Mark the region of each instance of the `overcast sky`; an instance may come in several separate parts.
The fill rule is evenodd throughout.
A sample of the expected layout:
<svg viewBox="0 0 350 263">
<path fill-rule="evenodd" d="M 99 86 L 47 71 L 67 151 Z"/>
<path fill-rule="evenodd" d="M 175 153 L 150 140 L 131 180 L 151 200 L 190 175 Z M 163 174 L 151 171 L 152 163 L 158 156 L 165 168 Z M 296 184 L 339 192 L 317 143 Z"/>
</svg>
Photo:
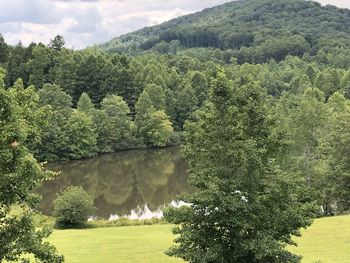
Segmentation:
<svg viewBox="0 0 350 263">
<path fill-rule="evenodd" d="M 158 24 L 176 17 L 198 11 L 204 8 L 227 2 L 229 0 L 146 0 L 142 1 L 138 0 L 0 0 L 0 32 L 9 44 L 16 44 L 20 40 L 26 45 L 33 41 L 38 42 L 48 43 L 54 36 L 59 34 L 63 35 L 66 41 L 66 46 L 77 49 L 107 41 L 116 36 L 136 30 L 144 27 Z M 331 4 L 341 7 L 350 8 L 350 0 L 318 0 L 323 4 Z"/>
</svg>

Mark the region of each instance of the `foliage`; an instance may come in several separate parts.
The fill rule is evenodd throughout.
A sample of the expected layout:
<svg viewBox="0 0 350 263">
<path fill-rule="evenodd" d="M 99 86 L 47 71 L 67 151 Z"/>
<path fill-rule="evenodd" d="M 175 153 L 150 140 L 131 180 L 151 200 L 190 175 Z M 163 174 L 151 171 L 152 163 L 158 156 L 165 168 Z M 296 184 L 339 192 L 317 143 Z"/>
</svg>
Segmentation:
<svg viewBox="0 0 350 263">
<path fill-rule="evenodd" d="M 101 151 L 107 152 L 114 151 L 118 149 L 128 148 L 128 145 L 131 144 L 132 139 L 131 128 L 132 123 L 129 116 L 130 110 L 127 104 L 121 96 L 111 95 L 104 98 L 101 104 L 101 110 L 106 117 L 107 121 L 106 126 L 102 128 L 104 129 L 103 139 L 105 142 L 101 145 L 105 145 L 105 148 Z"/>
<path fill-rule="evenodd" d="M 95 134 L 91 117 L 82 112 L 76 111 L 70 117 L 64 128 L 63 138 L 60 139 L 64 142 L 65 148 L 60 150 L 65 150 L 64 157 L 68 159 L 79 159 L 88 157 L 92 157 L 96 151 L 96 134 Z"/>
<path fill-rule="evenodd" d="M 25 146 L 25 142 L 35 130 L 37 123 L 35 118 L 35 114 L 31 115 L 30 106 L 34 103 L 38 101 L 37 95 L 30 89 L 24 92 L 22 88 L 5 90 L 3 81 L 4 77 L 3 70 L 0 68 L 0 169 L 0 261 L 13 262 L 26 262 L 24 258 L 27 255 L 34 256 L 38 262 L 63 262 L 63 257 L 55 254 L 56 252 L 55 248 L 48 243 L 42 240 L 48 237 L 50 233 L 49 229 L 37 230 L 33 224 L 31 208 L 35 205 L 37 199 L 33 194 L 34 189 L 44 180 L 51 177 L 51 173 L 44 171 L 43 167 L 39 164 Z M 11 215 L 11 208 L 17 205 L 21 207 L 24 212 L 18 215 Z M 27 95 L 22 97 L 20 94 Z"/>
<path fill-rule="evenodd" d="M 190 205 L 179 208 L 170 207 L 165 214 L 165 218 L 171 222 L 177 224 L 174 233 L 179 235 L 175 241 L 178 245 L 171 248 L 167 253 L 191 262 L 299 262 L 301 258 L 286 251 L 286 246 L 293 244 L 292 236 L 300 234 L 299 229 L 310 225 L 312 216 L 315 210 L 313 205 L 309 202 L 301 179 L 297 174 L 283 172 L 274 160 L 281 153 L 280 149 L 283 139 L 275 140 L 269 118 L 266 91 L 255 81 L 233 86 L 223 73 L 219 73 L 216 79 L 212 81 L 211 95 L 205 108 L 197 112 L 195 120 L 187 123 L 185 129 L 185 142 L 184 151 L 191 165 L 190 182 L 198 190 L 182 199 Z"/>
<path fill-rule="evenodd" d="M 0 62 L 6 69 L 5 87 L 21 90 L 19 97 L 39 94 L 40 102 L 21 106 L 24 114 L 35 113 L 38 124 L 24 144 L 40 160 L 45 161 L 86 158 L 97 154 L 119 150 L 167 145 L 180 142 L 175 134 L 181 133 L 187 120 L 193 121 L 197 110 L 206 105 L 210 85 L 219 71 L 224 71 L 228 79 L 238 86 L 257 80 L 268 92 L 270 102 L 269 107 L 276 119 L 275 136 L 285 136 L 284 153 L 276 160 L 283 170 L 301 174 L 307 181 L 308 190 L 326 214 L 346 211 L 344 195 L 340 198 L 340 183 L 335 184 L 337 175 L 330 171 L 332 151 L 330 145 L 337 125 L 327 103 L 334 93 L 343 94 L 345 98 L 350 99 L 350 75 L 349 11 L 308 1 L 283 0 L 278 2 L 271 0 L 247 0 L 228 3 L 123 36 L 105 45 L 78 51 L 65 48 L 63 36 L 56 36 L 48 46 L 34 43 L 25 48 L 20 42 L 15 46 L 7 45 L 0 36 Z"/>
<path fill-rule="evenodd" d="M 168 143 L 173 133 L 173 129 L 172 124 L 167 115 L 163 110 L 157 110 L 154 103 L 155 99 L 154 96 L 157 94 L 153 94 L 153 98 L 151 99 L 147 91 L 151 90 L 146 88 L 144 92 L 141 95 L 136 105 L 136 112 L 135 122 L 137 129 L 138 135 L 144 144 L 148 146 L 166 146 Z M 155 88 L 158 86 L 154 86 Z"/>
<path fill-rule="evenodd" d="M 54 212 L 53 214 L 56 219 L 56 226 L 59 228 L 80 228 L 86 226 L 87 221 L 94 211 L 93 199 L 80 187 L 68 187 L 66 190 L 62 191 L 60 196 L 54 201 Z"/>
<path fill-rule="evenodd" d="M 281 0 L 277 2 L 273 0 L 248 0 L 244 1 L 234 1 L 207 9 L 195 14 L 177 18 L 157 26 L 142 29 L 119 37 L 100 45 L 101 49 L 111 52 L 127 52 L 131 54 L 140 53 L 150 49 L 161 54 L 173 54 L 189 48 L 217 48 L 223 50 L 234 50 L 237 55 L 237 61 L 241 64 L 246 62 L 253 63 L 267 62 L 272 58 L 279 61 L 284 59 L 288 55 L 293 55 L 301 57 L 306 53 L 316 54 L 322 50 L 332 50 L 333 56 L 338 56 L 340 48 L 349 47 L 349 10 L 341 9 L 331 6 L 322 6 L 316 2 L 300 0 Z M 223 61 L 221 56 L 213 55 L 217 59 Z M 347 61 L 338 59 L 340 65 Z M 175 51 L 171 47 L 176 42 Z"/>
</svg>

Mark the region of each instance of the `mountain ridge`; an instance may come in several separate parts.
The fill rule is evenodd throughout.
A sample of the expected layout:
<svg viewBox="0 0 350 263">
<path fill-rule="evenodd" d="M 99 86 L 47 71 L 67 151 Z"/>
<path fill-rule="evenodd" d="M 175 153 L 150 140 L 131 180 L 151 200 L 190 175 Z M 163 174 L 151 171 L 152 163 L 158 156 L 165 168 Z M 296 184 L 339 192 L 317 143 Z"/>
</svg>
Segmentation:
<svg viewBox="0 0 350 263">
<path fill-rule="evenodd" d="M 238 51 L 244 48 L 251 48 L 266 44 L 274 38 L 282 42 L 300 42 L 303 47 L 301 53 L 310 52 L 316 52 L 320 48 L 315 46 L 324 44 L 327 39 L 345 39 L 346 45 L 350 45 L 350 10 L 329 5 L 323 7 L 319 2 L 299 0 L 240 0 L 226 3 L 191 14 L 176 18 L 158 25 L 141 29 L 115 38 L 98 46 L 108 52 L 125 52 L 133 54 L 153 50 L 157 48 L 163 53 L 174 53 L 178 50 L 193 48 L 215 48 L 223 50 L 233 49 Z"/>
</svg>

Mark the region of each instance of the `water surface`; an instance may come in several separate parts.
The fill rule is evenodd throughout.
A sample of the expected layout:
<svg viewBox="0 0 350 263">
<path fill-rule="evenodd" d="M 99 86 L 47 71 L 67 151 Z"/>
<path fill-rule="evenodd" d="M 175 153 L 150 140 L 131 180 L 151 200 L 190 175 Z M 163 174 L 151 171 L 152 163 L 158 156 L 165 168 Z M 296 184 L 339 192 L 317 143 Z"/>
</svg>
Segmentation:
<svg viewBox="0 0 350 263">
<path fill-rule="evenodd" d="M 45 182 L 39 191 L 43 195 L 43 199 L 40 205 L 40 210 L 46 214 L 52 214 L 52 202 L 60 191 L 70 186 L 81 186 L 93 197 L 96 208 L 96 216 L 100 218 L 111 219 L 125 216 L 134 219 L 138 218 L 143 219 L 162 216 L 162 210 L 164 206 L 170 203 L 177 204 L 177 195 L 181 193 L 192 191 L 187 181 L 187 173 L 188 165 L 178 147 L 170 147 L 172 148 L 145 150 L 125 151 L 99 156 L 95 158 L 84 160 L 62 162 L 49 164 L 48 168 L 54 171 L 61 171 L 61 175 L 53 180 Z"/>
</svg>

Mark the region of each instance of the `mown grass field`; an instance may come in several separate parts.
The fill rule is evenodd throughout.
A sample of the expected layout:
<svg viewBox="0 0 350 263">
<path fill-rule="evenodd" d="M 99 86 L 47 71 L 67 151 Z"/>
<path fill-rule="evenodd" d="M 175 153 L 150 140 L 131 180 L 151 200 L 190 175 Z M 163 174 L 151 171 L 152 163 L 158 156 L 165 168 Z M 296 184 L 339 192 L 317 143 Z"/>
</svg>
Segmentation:
<svg viewBox="0 0 350 263">
<path fill-rule="evenodd" d="M 126 227 L 104 228 L 81 230 L 68 230 L 54 231 L 50 241 L 65 255 L 66 263 L 117 263 L 121 262 L 126 263 L 171 263 L 182 262 L 181 260 L 170 258 L 163 253 L 172 243 L 171 225 L 154 225 L 152 226 L 138 226 Z M 290 249 L 295 253 L 303 255 L 303 263 L 313 263 L 317 262 L 328 263 L 350 263 L 350 216 L 342 216 L 315 220 L 312 227 L 303 232 L 303 237 L 296 239 L 300 247 Z"/>
</svg>

